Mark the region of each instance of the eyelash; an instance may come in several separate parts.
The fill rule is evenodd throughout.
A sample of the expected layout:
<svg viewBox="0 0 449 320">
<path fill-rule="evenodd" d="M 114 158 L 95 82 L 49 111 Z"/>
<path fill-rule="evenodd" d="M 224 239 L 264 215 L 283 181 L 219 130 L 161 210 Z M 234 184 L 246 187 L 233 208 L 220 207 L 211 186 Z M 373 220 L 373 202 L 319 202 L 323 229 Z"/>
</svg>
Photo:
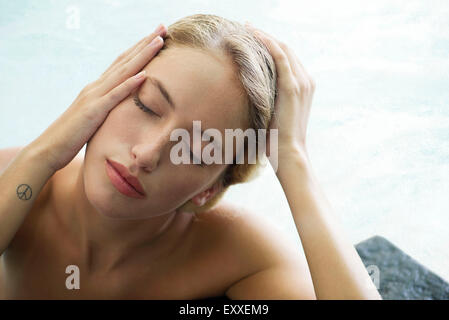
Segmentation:
<svg viewBox="0 0 449 320">
<path fill-rule="evenodd" d="M 139 97 L 135 96 L 133 98 L 135 105 L 141 109 L 144 112 L 148 113 L 153 116 L 160 117 L 160 116 L 155 113 L 150 109 L 144 105 L 143 104 L 138 98 Z M 191 158 L 192 162 L 194 157 L 193 152 L 190 150 L 189 149 Z M 202 167 L 203 167 L 206 165 L 201 161 L 198 165 Z"/>
<path fill-rule="evenodd" d="M 133 100 L 134 100 L 136 106 L 137 106 L 144 112 L 148 113 L 153 116 L 160 117 L 160 116 L 144 105 L 143 104 L 138 98 L 137 96 L 134 96 Z"/>
</svg>

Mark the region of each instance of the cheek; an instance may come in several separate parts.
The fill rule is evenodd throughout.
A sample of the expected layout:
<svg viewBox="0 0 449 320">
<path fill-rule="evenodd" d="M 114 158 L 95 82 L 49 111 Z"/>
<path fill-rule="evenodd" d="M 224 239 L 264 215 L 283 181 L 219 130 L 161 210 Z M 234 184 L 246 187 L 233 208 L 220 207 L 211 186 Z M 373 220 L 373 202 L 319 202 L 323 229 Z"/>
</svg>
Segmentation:
<svg viewBox="0 0 449 320">
<path fill-rule="evenodd" d="M 133 113 L 130 105 L 128 101 L 130 99 L 126 99 L 120 103 L 109 112 L 103 123 L 99 126 L 92 139 L 97 136 L 109 136 L 109 137 L 117 135 L 116 133 L 120 132 L 120 134 L 129 132 L 129 124 L 133 123 L 133 119 L 129 116 Z M 134 119 L 138 117 L 134 115 Z"/>
<path fill-rule="evenodd" d="M 168 202 L 179 205 L 190 199 L 197 194 L 202 191 L 209 181 L 203 174 L 199 174 L 195 168 L 190 168 L 186 165 L 182 166 L 175 166 L 174 164 L 172 169 L 165 172 L 165 176 L 161 182 L 161 199 L 167 199 Z"/>
<path fill-rule="evenodd" d="M 103 123 L 94 135 L 101 137 L 101 144 L 108 145 L 113 145 L 128 144 L 133 141 L 137 141 L 143 129 L 149 132 L 148 130 L 157 130 L 149 120 L 148 115 L 141 111 L 134 103 L 131 97 L 128 97 L 111 110 Z"/>
<path fill-rule="evenodd" d="M 104 123 L 105 128 L 111 136 L 115 136 L 120 137 L 125 139 L 132 136 L 134 131 L 135 133 L 138 128 L 149 124 L 145 123 L 146 118 L 139 109 L 135 106 L 130 98 L 123 101 L 109 112 L 108 116 Z"/>
</svg>

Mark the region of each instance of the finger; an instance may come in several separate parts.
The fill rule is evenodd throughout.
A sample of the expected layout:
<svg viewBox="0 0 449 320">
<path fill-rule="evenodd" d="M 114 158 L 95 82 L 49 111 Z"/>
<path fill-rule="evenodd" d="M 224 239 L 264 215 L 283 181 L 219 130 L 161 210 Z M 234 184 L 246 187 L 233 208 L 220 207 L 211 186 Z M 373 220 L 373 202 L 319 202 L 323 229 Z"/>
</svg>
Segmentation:
<svg viewBox="0 0 449 320">
<path fill-rule="evenodd" d="M 112 68 L 111 69 L 112 72 L 119 66 L 128 62 L 134 57 L 144 48 L 154 40 L 158 35 L 162 37 L 165 37 L 167 32 L 166 28 L 161 24 L 159 28 L 162 28 L 158 30 L 157 30 L 150 35 L 150 36 L 146 37 L 140 42 L 124 57 Z"/>
<path fill-rule="evenodd" d="M 114 62 L 102 75 L 108 75 L 113 71 L 120 65 L 126 63 L 139 52 L 147 45 L 152 42 L 154 38 L 158 36 L 165 37 L 167 32 L 166 27 L 162 24 L 160 24 L 153 33 L 148 36 L 143 38 L 133 46 L 120 55 Z"/>
<path fill-rule="evenodd" d="M 137 47 L 143 43 L 148 37 L 144 37 L 131 47 L 129 48 L 124 52 L 120 54 L 108 68 L 104 71 L 102 75 L 104 75 L 106 74 L 112 69 L 121 61 L 131 52 Z"/>
<path fill-rule="evenodd" d="M 277 43 L 279 47 L 283 50 L 287 57 L 288 58 L 293 75 L 297 78 L 297 83 L 300 89 L 307 89 L 305 90 L 311 89 L 315 87 L 315 83 L 306 70 L 291 48 L 290 48 L 284 43 L 278 40 L 269 34 L 259 29 L 257 29 L 249 25 L 249 28 L 257 33 L 261 34 L 266 37 Z"/>
<path fill-rule="evenodd" d="M 256 28 L 249 25 L 249 28 L 257 31 L 277 42 L 280 47 L 284 50 L 288 58 L 291 65 L 292 71 L 294 74 L 300 78 L 300 80 L 307 82 L 314 82 L 305 68 L 293 51 L 293 50 L 286 45 L 286 44 L 278 40 L 271 35 L 262 30 Z"/>
<path fill-rule="evenodd" d="M 281 47 L 286 53 L 290 62 L 294 75 L 296 76 L 299 82 L 299 86 L 301 87 L 308 82 L 308 75 L 304 68 L 300 63 L 299 60 L 294 53 L 292 49 L 287 46 L 283 43 L 280 44 Z"/>
<path fill-rule="evenodd" d="M 310 84 L 312 91 L 314 91 L 316 86 L 315 80 L 310 75 L 304 67 L 301 62 L 297 57 L 296 60 L 296 61 L 299 66 L 304 74 L 306 75 L 306 78 Z"/>
<path fill-rule="evenodd" d="M 159 33 L 154 33 L 148 37 L 141 43 L 128 55 L 121 61 L 121 64 L 125 64 L 127 63 L 139 53 L 144 48 L 148 45 L 158 36 L 162 37 L 163 39 L 166 35 L 166 31 L 165 26 L 163 30 L 163 31 Z"/>
<path fill-rule="evenodd" d="M 254 29 L 255 36 L 259 38 L 266 46 L 274 60 L 278 77 L 279 86 L 280 90 L 285 89 L 290 90 L 295 85 L 294 76 L 292 69 L 292 67 L 286 52 L 282 49 L 276 40 L 270 36 L 265 34 L 259 30 Z"/>
<path fill-rule="evenodd" d="M 143 83 L 146 78 L 146 71 L 142 71 L 139 73 L 129 78 L 125 81 L 120 84 L 105 95 L 100 98 L 101 104 L 104 108 L 106 108 L 108 112 L 117 105 L 124 99 L 136 88 Z"/>
<path fill-rule="evenodd" d="M 258 29 L 249 24 L 248 26 L 251 30 L 255 31 L 256 34 L 262 34 L 263 36 L 268 38 L 277 43 L 279 47 L 283 50 L 287 57 L 289 61 L 292 72 L 294 75 L 298 75 L 299 71 L 299 66 L 297 63 L 295 57 L 294 59 L 294 54 L 290 48 L 282 42 L 275 38 L 275 37 L 260 29 Z"/>
<path fill-rule="evenodd" d="M 160 36 L 156 36 L 150 44 L 146 45 L 138 54 L 125 64 L 120 65 L 103 80 L 100 84 L 98 90 L 98 94 L 102 95 L 106 94 L 121 83 L 126 79 L 131 76 L 135 74 L 143 68 L 157 53 L 163 44 L 163 40 Z"/>
</svg>

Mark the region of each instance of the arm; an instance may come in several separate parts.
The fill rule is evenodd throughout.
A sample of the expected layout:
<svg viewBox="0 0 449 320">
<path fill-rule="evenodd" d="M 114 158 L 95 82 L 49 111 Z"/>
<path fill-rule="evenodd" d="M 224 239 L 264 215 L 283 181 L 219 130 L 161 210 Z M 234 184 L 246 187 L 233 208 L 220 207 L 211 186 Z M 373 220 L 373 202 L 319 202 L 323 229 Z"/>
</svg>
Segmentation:
<svg viewBox="0 0 449 320">
<path fill-rule="evenodd" d="M 312 171 L 308 156 L 292 150 L 290 157 L 280 164 L 277 176 L 286 195 L 299 234 L 303 245 L 313 282 L 316 295 L 318 299 L 377 299 L 381 298 L 353 245 L 349 242 L 332 211 L 328 202 Z"/>
<path fill-rule="evenodd" d="M 166 35 L 165 27 L 161 26 L 149 36 L 145 37 L 120 55 L 102 75 L 99 79 L 87 85 L 80 93 L 75 100 L 41 135 L 20 151 L 14 159 L 0 175 L 0 253 L 3 253 L 10 243 L 35 201 L 44 186 L 54 173 L 63 168 L 78 154 L 81 149 L 91 138 L 105 120 L 111 110 L 146 80 L 145 71 L 134 74 L 145 66 L 156 54 L 162 46 L 163 42 L 162 36 Z M 148 46 L 153 40 L 155 45 Z"/>
<path fill-rule="evenodd" d="M 361 260 L 352 244 L 347 240 L 337 220 L 312 171 L 306 147 L 306 139 L 307 125 L 315 89 L 315 83 L 294 53 L 286 44 L 279 41 L 267 33 L 249 26 L 257 37 L 265 44 L 271 55 L 276 66 L 278 95 L 275 102 L 273 119 L 272 117 L 269 130 L 277 130 L 279 139 L 272 143 L 277 150 L 278 157 L 270 157 L 270 135 L 267 140 L 267 154 L 286 196 L 302 243 L 309 267 L 317 299 L 377 299 L 381 298 L 370 278 Z"/>
<path fill-rule="evenodd" d="M 277 176 L 286 195 L 302 245 L 304 253 L 271 227 L 259 216 L 244 212 L 245 219 L 239 219 L 238 224 L 233 230 L 238 235 L 232 237 L 240 253 L 239 261 L 251 261 L 253 271 L 227 289 L 226 294 L 230 299 L 244 300 L 249 299 L 302 299 L 381 299 L 379 294 L 354 247 L 346 238 L 323 193 L 313 173 L 307 156 L 298 151 L 291 150 L 289 158 L 281 160 Z"/>
<path fill-rule="evenodd" d="M 49 167 L 45 161 L 44 154 L 37 149 L 29 147 L 20 150 L 19 152 L 0 175 L 0 190 L 2 191 L 0 195 L 0 255 L 6 250 L 21 225 L 33 206 L 36 199 L 47 182 L 54 173 Z"/>
</svg>

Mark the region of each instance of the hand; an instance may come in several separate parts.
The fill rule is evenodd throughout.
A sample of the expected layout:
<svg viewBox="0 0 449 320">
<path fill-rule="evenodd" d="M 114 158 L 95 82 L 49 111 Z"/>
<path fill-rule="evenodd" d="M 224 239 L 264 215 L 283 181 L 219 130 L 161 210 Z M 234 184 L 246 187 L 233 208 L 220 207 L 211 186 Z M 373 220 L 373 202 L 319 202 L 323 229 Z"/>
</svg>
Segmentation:
<svg viewBox="0 0 449 320">
<path fill-rule="evenodd" d="M 308 74 L 299 60 L 295 55 L 292 49 L 282 42 L 276 39 L 272 36 L 254 27 L 247 23 L 246 27 L 253 31 L 254 35 L 264 43 L 268 49 L 275 63 L 277 76 L 277 89 L 278 91 L 275 103 L 274 114 L 270 124 L 269 129 L 278 129 L 278 154 L 279 158 L 288 157 L 292 151 L 298 151 L 302 154 L 307 155 L 306 144 L 306 139 L 307 125 L 315 89 L 315 82 Z M 269 135 L 267 132 L 267 139 L 266 148 L 268 157 L 270 148 Z"/>
<path fill-rule="evenodd" d="M 100 78 L 84 87 L 69 108 L 38 137 L 27 148 L 38 150 L 44 154 L 50 168 L 55 172 L 64 167 L 77 155 L 80 150 L 90 139 L 106 118 L 109 112 L 133 91 L 137 87 L 144 82 L 146 77 L 143 71 L 136 75 L 156 54 L 163 45 L 163 38 L 166 34 L 165 26 L 161 25 L 158 29 L 150 35 L 144 38 L 120 55 L 100 77 Z"/>
</svg>

